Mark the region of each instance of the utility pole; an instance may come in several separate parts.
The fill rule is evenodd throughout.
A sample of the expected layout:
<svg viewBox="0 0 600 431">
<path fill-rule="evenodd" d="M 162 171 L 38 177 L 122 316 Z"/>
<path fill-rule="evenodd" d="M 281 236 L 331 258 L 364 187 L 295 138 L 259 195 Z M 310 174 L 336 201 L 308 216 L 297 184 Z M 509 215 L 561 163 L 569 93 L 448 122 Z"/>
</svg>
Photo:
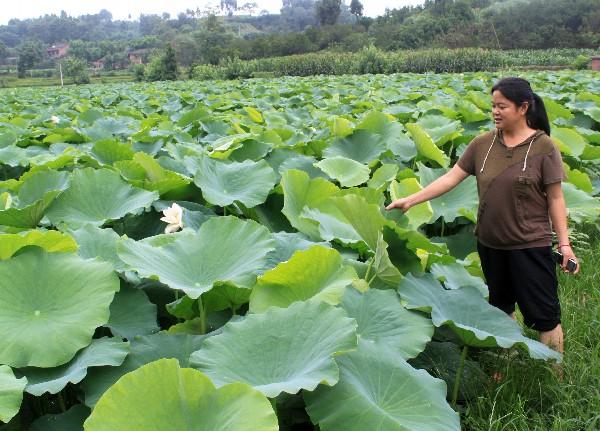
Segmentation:
<svg viewBox="0 0 600 431">
<path fill-rule="evenodd" d="M 59 62 L 59 69 L 60 75 L 61 87 L 64 87 L 63 77 L 62 68 L 62 64 L 63 63 Z"/>
</svg>

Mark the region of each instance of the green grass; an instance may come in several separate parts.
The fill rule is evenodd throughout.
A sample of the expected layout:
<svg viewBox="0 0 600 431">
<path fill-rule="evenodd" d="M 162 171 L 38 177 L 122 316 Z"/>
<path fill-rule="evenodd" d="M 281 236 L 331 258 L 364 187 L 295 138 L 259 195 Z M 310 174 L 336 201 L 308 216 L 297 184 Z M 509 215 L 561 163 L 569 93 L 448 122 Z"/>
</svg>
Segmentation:
<svg viewBox="0 0 600 431">
<path fill-rule="evenodd" d="M 24 78 L 19 79 L 15 76 L 9 75 L 0 76 L 0 87 L 10 88 L 21 87 L 55 86 L 60 86 L 60 78 L 56 77 Z M 102 76 L 91 76 L 90 79 L 92 84 L 106 83 L 133 82 L 135 79 L 133 75 L 129 74 L 119 74 L 111 76 L 106 75 Z M 68 78 L 64 80 L 64 85 L 73 85 L 72 80 Z"/>
<path fill-rule="evenodd" d="M 513 358 L 495 357 L 481 360 L 488 375 L 495 369 L 500 370 L 505 374 L 502 383 L 491 383 L 489 387 L 482 389 L 478 397 L 470 400 L 464 407 L 462 419 L 464 429 L 471 431 L 525 431 L 529 430 L 552 431 L 585 431 L 600 430 L 600 236 L 597 230 L 585 229 L 590 235 L 590 245 L 575 250 L 582 265 L 582 272 L 576 276 L 559 275 L 563 330 L 565 334 L 565 351 L 563 367 L 564 377 L 560 382 L 550 364 L 525 358 L 523 354 Z M 526 334 L 534 339 L 537 334 L 532 331 Z"/>
</svg>

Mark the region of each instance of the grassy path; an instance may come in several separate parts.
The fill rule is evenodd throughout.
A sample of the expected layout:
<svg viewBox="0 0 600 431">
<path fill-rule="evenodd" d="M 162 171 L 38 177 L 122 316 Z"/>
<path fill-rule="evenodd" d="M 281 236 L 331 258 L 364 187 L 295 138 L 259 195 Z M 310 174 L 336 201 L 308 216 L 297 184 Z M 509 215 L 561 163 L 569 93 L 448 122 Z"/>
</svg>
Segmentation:
<svg viewBox="0 0 600 431">
<path fill-rule="evenodd" d="M 582 263 L 582 272 L 576 276 L 559 275 L 560 293 L 562 308 L 562 321 L 565 337 L 564 378 L 559 382 L 550 365 L 519 356 L 511 359 L 504 358 L 488 364 L 488 367 L 499 367 L 505 371 L 505 380 L 484 389 L 479 397 L 470 401 L 465 407 L 463 425 L 465 430 L 482 431 L 525 431 L 529 430 L 560 431 L 600 431 L 600 234 L 596 231 L 586 231 L 590 236 L 590 247 L 575 250 Z M 527 334 L 535 339 L 536 334 L 532 332 Z"/>
</svg>

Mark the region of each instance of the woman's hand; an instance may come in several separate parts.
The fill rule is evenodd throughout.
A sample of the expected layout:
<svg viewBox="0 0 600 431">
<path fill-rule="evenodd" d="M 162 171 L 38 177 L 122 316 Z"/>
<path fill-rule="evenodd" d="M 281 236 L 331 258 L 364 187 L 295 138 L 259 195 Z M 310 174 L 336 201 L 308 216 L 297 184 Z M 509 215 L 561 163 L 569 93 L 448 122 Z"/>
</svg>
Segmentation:
<svg viewBox="0 0 600 431">
<path fill-rule="evenodd" d="M 559 248 L 560 253 L 561 252 L 563 256 L 563 260 L 561 264 L 562 265 L 560 265 L 564 272 L 569 272 L 567 269 L 567 264 L 569 259 L 573 259 L 576 263 L 577 261 L 577 266 L 575 270 L 572 274 L 577 274 L 580 270 L 580 266 L 578 261 L 570 245 L 564 245 L 560 247 Z"/>
<path fill-rule="evenodd" d="M 386 207 L 386 210 L 390 210 L 395 209 L 395 208 L 400 209 L 404 212 L 408 211 L 412 206 L 412 203 L 409 197 L 404 197 L 406 198 L 403 198 L 392 201 L 392 203 Z"/>
</svg>

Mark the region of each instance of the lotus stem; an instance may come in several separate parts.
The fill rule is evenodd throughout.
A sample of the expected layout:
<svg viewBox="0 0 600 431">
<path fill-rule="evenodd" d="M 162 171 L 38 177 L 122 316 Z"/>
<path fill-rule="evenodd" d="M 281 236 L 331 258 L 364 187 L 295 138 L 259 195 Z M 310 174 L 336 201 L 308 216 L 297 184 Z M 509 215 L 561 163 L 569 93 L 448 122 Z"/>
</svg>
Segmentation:
<svg viewBox="0 0 600 431">
<path fill-rule="evenodd" d="M 200 330 L 201 334 L 206 334 L 206 311 L 201 298 L 198 298 L 198 304 L 200 323 Z"/>
<path fill-rule="evenodd" d="M 367 269 L 366 273 L 364 277 L 365 281 L 370 285 L 370 281 L 369 278 L 370 272 L 374 262 L 374 256 L 370 261 L 368 266 Z"/>
<path fill-rule="evenodd" d="M 60 408 L 63 413 L 67 411 L 65 402 L 63 396 L 62 391 L 58 392 L 58 400 L 59 406 Z"/>
<path fill-rule="evenodd" d="M 445 221 L 443 217 L 441 220 L 441 231 L 440 236 L 442 237 L 444 236 L 445 226 Z"/>
<path fill-rule="evenodd" d="M 463 371 L 466 359 L 468 349 L 468 345 L 464 345 L 462 351 L 459 366 L 455 378 L 451 403 L 456 410 L 457 399 Z"/>
<path fill-rule="evenodd" d="M 227 214 L 227 208 L 225 205 L 223 208 L 223 216 L 226 216 Z"/>
</svg>

